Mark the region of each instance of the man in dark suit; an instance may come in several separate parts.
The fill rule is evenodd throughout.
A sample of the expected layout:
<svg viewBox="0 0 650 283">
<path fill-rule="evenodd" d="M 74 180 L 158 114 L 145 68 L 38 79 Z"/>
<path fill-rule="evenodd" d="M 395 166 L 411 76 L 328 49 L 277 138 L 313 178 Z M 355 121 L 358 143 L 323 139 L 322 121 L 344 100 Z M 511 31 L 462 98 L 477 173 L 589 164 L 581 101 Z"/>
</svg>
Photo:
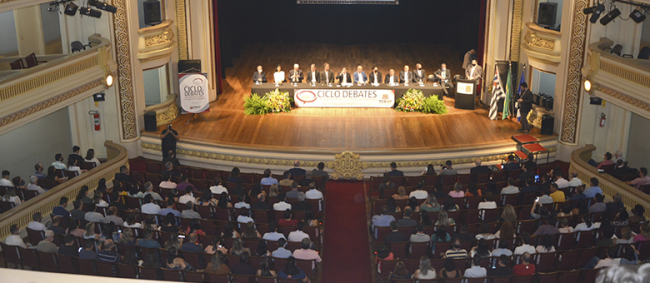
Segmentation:
<svg viewBox="0 0 650 283">
<path fill-rule="evenodd" d="M 320 83 L 321 80 L 320 75 L 318 71 L 316 71 L 316 65 L 311 63 L 310 70 L 307 74 L 306 79 L 308 83 Z"/>
<path fill-rule="evenodd" d="M 477 53 L 475 49 L 471 49 L 471 50 L 467 52 L 464 56 L 464 59 L 462 67 L 463 69 L 467 69 L 467 68 L 471 63 L 473 60 L 477 60 Z"/>
<path fill-rule="evenodd" d="M 390 167 L 391 167 L 391 171 L 386 173 L 391 177 L 400 176 L 404 176 L 404 173 L 402 171 L 398 170 L 397 171 L 397 166 L 395 162 L 391 162 Z"/>
<path fill-rule="evenodd" d="M 400 80 L 400 83 L 404 83 L 408 84 L 409 83 L 414 82 L 413 73 L 409 70 L 409 66 L 405 64 L 404 69 L 404 70 L 400 72 L 399 76 Z"/>
<path fill-rule="evenodd" d="M 272 205 L 266 201 L 266 198 L 264 194 L 260 194 L 258 197 L 258 199 L 259 201 L 253 204 L 251 204 L 251 209 L 257 209 L 266 210 L 270 210 L 272 207 Z"/>
<path fill-rule="evenodd" d="M 451 87 L 451 71 L 447 69 L 446 68 L 446 64 L 442 63 L 444 64 L 441 64 L 441 68 L 437 70 L 434 74 L 438 83 L 439 83 L 444 86 L 445 85 L 450 85 Z"/>
<path fill-rule="evenodd" d="M 337 77 L 338 80 L 338 84 L 342 84 L 344 83 L 348 84 L 349 83 L 353 83 L 352 79 L 346 68 L 344 67 L 341 72 Z"/>
<path fill-rule="evenodd" d="M 465 72 L 465 79 L 470 80 L 478 80 L 482 79 L 482 75 L 483 71 L 481 66 L 477 64 L 477 60 L 473 60 L 469 66 L 467 68 Z"/>
<path fill-rule="evenodd" d="M 266 75 L 263 71 L 263 69 L 261 65 L 259 65 L 258 67 L 257 65 L 257 70 L 254 74 L 253 77 L 253 81 L 256 82 L 263 83 L 267 83 L 267 79 Z"/>
<path fill-rule="evenodd" d="M 291 83 L 301 83 L 303 80 L 303 71 L 299 69 L 299 65 L 298 64 L 294 64 L 294 66 L 292 70 L 290 70 L 289 74 L 289 78 Z"/>
<path fill-rule="evenodd" d="M 133 178 L 133 177 L 128 174 L 128 171 L 126 166 L 121 166 L 119 169 L 120 172 L 115 174 L 114 180 L 117 181 L 121 182 L 125 182 L 135 184 L 136 182 Z"/>
<path fill-rule="evenodd" d="M 520 169 L 520 165 L 517 163 L 515 161 L 514 155 L 510 155 L 506 158 L 508 158 L 508 162 L 507 163 L 503 165 L 503 170 L 506 171 L 514 170 L 518 170 Z"/>
<path fill-rule="evenodd" d="M 470 173 L 474 174 L 489 173 L 493 171 L 487 166 L 480 165 L 482 164 L 482 160 L 479 158 L 478 157 L 475 161 L 475 165 L 477 166 L 470 169 Z"/>
<path fill-rule="evenodd" d="M 301 168 L 300 167 L 300 161 L 296 160 L 295 162 L 294 160 L 294 168 L 292 168 L 289 170 L 287 171 L 291 174 L 292 178 L 294 176 L 305 176 L 306 172 L 307 171 Z"/>
<path fill-rule="evenodd" d="M 330 67 L 328 63 L 325 63 L 324 65 L 324 69 L 321 73 L 320 71 L 320 81 L 327 84 L 333 84 L 335 79 L 333 72 L 330 69 Z"/>
<path fill-rule="evenodd" d="M 390 222 L 391 232 L 385 236 L 385 243 L 393 243 L 408 242 L 409 238 L 405 235 L 401 233 L 398 232 L 399 224 L 395 221 Z"/>
<path fill-rule="evenodd" d="M 521 121 L 521 129 L 517 130 L 520 132 L 523 132 L 527 134 L 530 132 L 530 128 L 527 117 L 529 112 L 532 110 L 533 98 L 533 94 L 528 88 L 527 82 L 523 82 L 521 85 L 522 90 L 522 94 L 517 101 L 520 106 L 520 113 L 522 118 Z"/>
<path fill-rule="evenodd" d="M 423 69 L 421 64 L 417 62 L 416 66 L 416 70 L 413 72 L 414 82 L 421 83 L 419 82 L 425 83 L 427 78 L 425 70 Z"/>
<path fill-rule="evenodd" d="M 82 168 L 83 168 L 84 164 L 84 158 L 79 154 L 80 152 L 80 147 L 75 145 L 72 150 L 73 150 L 73 153 L 69 155 L 68 160 L 77 160 L 77 165 Z"/>
<path fill-rule="evenodd" d="M 381 84 L 382 82 L 382 76 L 381 72 L 379 72 L 377 67 L 375 65 L 372 69 L 372 72 L 369 74 L 368 79 L 369 83 L 372 84 Z"/>
<path fill-rule="evenodd" d="M 531 166 L 526 163 L 524 163 L 521 168 L 523 172 L 521 172 L 518 178 L 518 180 L 523 180 L 534 179 L 535 175 L 535 171 L 528 169 L 528 167 Z"/>
<path fill-rule="evenodd" d="M 389 74 L 386 75 L 384 82 L 386 84 L 395 84 L 399 83 L 399 79 L 397 75 L 395 73 L 394 69 L 390 69 Z"/>
</svg>

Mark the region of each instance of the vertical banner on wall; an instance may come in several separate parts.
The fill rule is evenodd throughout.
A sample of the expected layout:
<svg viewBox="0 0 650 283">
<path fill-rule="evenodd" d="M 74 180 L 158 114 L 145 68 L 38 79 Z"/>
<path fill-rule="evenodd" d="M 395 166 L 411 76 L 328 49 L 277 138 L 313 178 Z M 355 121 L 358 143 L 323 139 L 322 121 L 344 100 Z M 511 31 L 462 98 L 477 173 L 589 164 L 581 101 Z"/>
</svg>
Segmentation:
<svg viewBox="0 0 650 283">
<path fill-rule="evenodd" d="M 207 74 L 203 73 L 183 73 L 179 75 L 180 103 L 182 113 L 201 113 L 209 110 L 209 96 L 208 89 L 209 91 Z"/>
</svg>

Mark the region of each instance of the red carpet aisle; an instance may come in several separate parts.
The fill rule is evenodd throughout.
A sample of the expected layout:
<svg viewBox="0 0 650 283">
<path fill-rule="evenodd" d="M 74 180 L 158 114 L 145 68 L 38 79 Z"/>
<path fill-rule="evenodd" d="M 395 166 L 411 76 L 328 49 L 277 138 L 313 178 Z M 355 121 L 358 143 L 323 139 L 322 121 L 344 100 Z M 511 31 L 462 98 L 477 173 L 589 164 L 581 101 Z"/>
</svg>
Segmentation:
<svg viewBox="0 0 650 283">
<path fill-rule="evenodd" d="M 324 260 L 322 268 L 322 283 L 349 282 L 362 283 L 371 282 L 368 234 L 363 182 L 342 182 L 332 181 L 327 184 L 327 198 L 325 211 L 326 215 L 324 237 Z"/>
</svg>

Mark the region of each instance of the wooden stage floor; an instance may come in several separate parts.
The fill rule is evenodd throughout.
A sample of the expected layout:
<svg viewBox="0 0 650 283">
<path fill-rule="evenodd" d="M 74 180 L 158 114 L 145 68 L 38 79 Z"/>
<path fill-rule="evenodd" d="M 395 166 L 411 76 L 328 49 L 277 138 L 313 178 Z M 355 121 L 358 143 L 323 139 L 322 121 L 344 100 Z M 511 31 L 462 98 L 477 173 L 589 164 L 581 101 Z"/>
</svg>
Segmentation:
<svg viewBox="0 0 650 283">
<path fill-rule="evenodd" d="M 210 112 L 203 114 L 209 121 L 197 120 L 185 126 L 190 114 L 183 115 L 173 123 L 173 127 L 178 131 L 182 140 L 193 140 L 217 144 L 247 148 L 289 151 L 326 151 L 341 152 L 347 150 L 355 152 L 398 151 L 422 151 L 473 148 L 497 143 L 512 142 L 511 137 L 521 125 L 509 120 L 489 121 L 487 109 L 463 110 L 453 108 L 454 99 L 444 98 L 450 113 L 443 115 L 431 115 L 398 112 L 392 109 L 364 108 L 296 108 L 290 113 L 248 116 L 243 112 L 243 98 L 249 95 L 252 84 L 252 75 L 257 65 L 263 65 L 268 78 L 272 77 L 274 66 L 281 64 L 286 73 L 296 61 L 305 71 L 313 61 L 321 70 L 323 63 L 328 62 L 335 73 L 344 65 L 351 69 L 360 63 L 366 71 L 376 64 L 384 75 L 390 67 L 400 71 L 405 63 L 413 67 L 419 61 L 428 74 L 438 69 L 443 60 L 454 73 L 459 73 L 463 53 L 444 46 L 417 44 L 388 44 L 365 46 L 345 46 L 318 44 L 275 44 L 249 46 L 242 53 L 242 57 L 234 61 L 234 67 L 226 70 L 223 91 L 216 102 L 212 102 Z M 534 136 L 555 139 L 555 137 L 541 136 L 538 128 L 531 131 Z M 158 133 L 165 127 L 160 126 Z"/>
</svg>

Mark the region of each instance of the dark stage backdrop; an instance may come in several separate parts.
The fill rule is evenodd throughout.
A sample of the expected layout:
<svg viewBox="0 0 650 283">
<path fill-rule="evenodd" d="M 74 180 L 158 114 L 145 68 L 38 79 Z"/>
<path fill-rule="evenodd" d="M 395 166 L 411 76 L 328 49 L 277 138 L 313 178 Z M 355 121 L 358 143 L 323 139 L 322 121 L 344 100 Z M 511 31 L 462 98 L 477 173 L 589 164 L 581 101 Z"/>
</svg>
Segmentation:
<svg viewBox="0 0 650 283">
<path fill-rule="evenodd" d="M 424 43 L 447 44 L 459 50 L 461 57 L 469 49 L 478 47 L 481 6 L 482 0 L 401 0 L 398 6 L 388 5 L 298 5 L 295 0 L 217 0 L 218 25 L 221 48 L 222 69 L 232 66 L 232 58 L 239 57 L 239 51 L 246 43 L 263 43 L 286 42 L 340 44 L 347 45 L 382 43 Z"/>
</svg>

